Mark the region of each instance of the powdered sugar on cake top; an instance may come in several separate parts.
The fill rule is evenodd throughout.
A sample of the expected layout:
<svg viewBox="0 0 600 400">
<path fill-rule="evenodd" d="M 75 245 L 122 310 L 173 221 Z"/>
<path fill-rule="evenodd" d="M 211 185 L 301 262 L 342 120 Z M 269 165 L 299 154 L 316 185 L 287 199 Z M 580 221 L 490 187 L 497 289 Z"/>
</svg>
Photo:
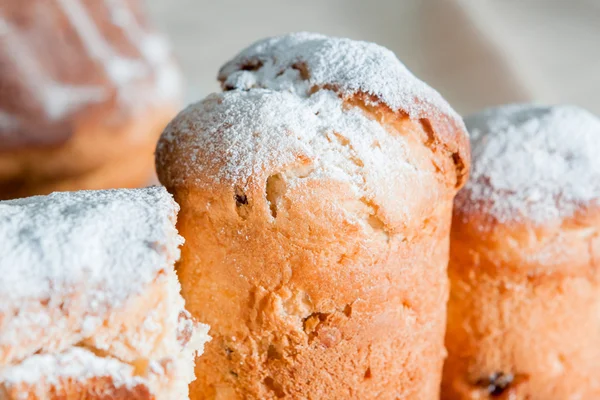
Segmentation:
<svg viewBox="0 0 600 400">
<path fill-rule="evenodd" d="M 448 116 L 462 125 L 460 118 L 436 91 L 415 77 L 398 59 L 391 51 L 374 43 L 331 37 L 313 33 L 295 33 L 262 40 L 250 46 L 222 67 L 219 76 L 225 87 L 244 89 L 255 87 L 262 87 L 277 90 L 288 90 L 304 96 L 313 87 L 334 87 L 346 97 L 360 92 L 375 96 L 374 100 L 383 102 L 394 111 L 400 110 L 407 113 L 411 118 L 417 119 L 441 113 Z M 306 68 L 309 76 L 302 77 L 302 68 Z"/>
<path fill-rule="evenodd" d="M 297 167 L 299 163 L 306 163 L 312 178 L 327 178 L 350 183 L 356 191 L 372 198 L 392 187 L 407 179 L 406 171 L 421 173 L 408 161 L 406 139 L 400 135 L 392 135 L 377 120 L 371 119 L 358 107 L 344 108 L 342 99 L 333 91 L 321 90 L 305 99 L 288 92 L 281 92 L 264 89 L 254 89 L 249 91 L 232 91 L 212 95 L 201 102 L 190 106 L 171 122 L 165 131 L 157 149 L 159 161 L 175 147 L 185 153 L 185 159 L 175 159 L 166 169 L 179 168 L 178 173 L 171 177 L 173 183 L 204 184 L 227 183 L 233 185 L 246 185 L 252 177 L 257 178 L 269 171 L 273 173 L 285 166 Z M 190 180 L 201 176 L 201 181 Z"/>
<path fill-rule="evenodd" d="M 540 223 L 571 216 L 580 208 L 597 204 L 600 199 L 600 119 L 585 110 L 572 106 L 556 106 L 548 107 L 529 105 L 511 105 L 489 109 L 465 119 L 471 135 L 473 164 L 470 181 L 457 197 L 455 206 L 465 214 L 474 211 L 487 213 L 500 222 L 518 221 Z"/>
<path fill-rule="evenodd" d="M 132 294 L 141 292 L 146 285 L 155 279 L 160 270 L 171 267 L 178 255 L 178 247 L 182 242 L 176 231 L 174 224 L 178 206 L 162 186 L 143 189 L 67 192 L 0 202 L 0 314 L 27 301 L 53 301 L 64 299 L 77 292 L 84 292 L 79 301 L 86 302 L 91 314 L 96 310 L 119 305 Z"/>
<path fill-rule="evenodd" d="M 181 148 L 187 160 L 171 160 L 163 169 L 171 172 L 167 180 L 174 185 L 193 177 L 197 183 L 202 180 L 225 181 L 244 184 L 258 172 L 301 159 L 310 161 L 313 176 L 320 174 L 354 183 L 353 187 L 370 195 L 384 190 L 379 183 L 396 178 L 402 181 L 402 167 L 416 169 L 407 162 L 405 139 L 390 135 L 388 128 L 358 107 L 349 106 L 344 100 L 357 93 L 373 95 L 365 100 L 385 104 L 393 110 L 408 113 L 412 120 L 432 119 L 443 124 L 450 132 L 435 132 L 442 143 L 450 140 L 452 149 L 466 134 L 462 120 L 436 92 L 411 74 L 389 50 L 375 44 L 308 33 L 296 33 L 261 41 L 249 47 L 222 68 L 219 77 L 226 89 L 241 89 L 210 96 L 205 100 L 184 110 L 166 129 L 157 148 L 158 161 L 172 153 L 172 149 Z"/>
</svg>

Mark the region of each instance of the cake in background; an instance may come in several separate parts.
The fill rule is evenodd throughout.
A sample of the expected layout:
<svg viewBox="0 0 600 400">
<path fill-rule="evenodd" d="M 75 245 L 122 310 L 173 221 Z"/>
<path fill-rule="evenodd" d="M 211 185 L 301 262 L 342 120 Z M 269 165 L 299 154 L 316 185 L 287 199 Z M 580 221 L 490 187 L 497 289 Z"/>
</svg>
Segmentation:
<svg viewBox="0 0 600 400">
<path fill-rule="evenodd" d="M 471 133 L 473 161 L 471 179 L 456 197 L 452 229 L 449 274 L 451 283 L 446 344 L 449 354 L 445 364 L 442 397 L 447 400 L 505 399 L 555 400 L 600 398 L 600 347 L 600 282 L 598 276 L 600 261 L 600 119 L 587 111 L 573 106 L 544 107 L 525 104 L 492 108 L 466 118 L 467 127 Z"/>
<path fill-rule="evenodd" d="M 445 348 L 448 246 L 453 196 L 466 180 L 469 168 L 469 143 L 462 120 L 437 92 L 413 76 L 392 52 L 376 44 L 307 33 L 300 33 L 262 40 L 242 52 L 220 70 L 219 78 L 226 92 L 215 94 L 181 112 L 167 127 L 157 146 L 157 175 L 181 206 L 178 228 L 185 241 L 177 270 L 191 315 L 211 325 L 211 341 L 196 366 L 196 380 L 189 386 L 191 399 L 275 399 L 279 398 L 350 399 L 438 399 Z"/>
<path fill-rule="evenodd" d="M 149 183 L 153 176 L 153 152 L 158 135 L 180 107 L 181 81 L 179 71 L 173 60 L 165 38 L 152 29 L 144 16 L 141 2 L 120 0 L 93 1 L 89 0 L 33 0 L 25 2 L 18 0 L 4 0 L 0 7 L 0 199 L 48 193 L 57 190 L 67 190 L 141 186 Z"/>
<path fill-rule="evenodd" d="M 119 400 L 182 400 L 187 398 L 189 382 L 194 379 L 194 358 L 208 339 L 208 327 L 195 322 L 186 310 L 173 264 L 179 257 L 182 240 L 175 228 L 178 206 L 162 186 L 142 189 L 67 192 L 0 202 L 0 339 L 0 400 L 114 399 Z"/>
</svg>

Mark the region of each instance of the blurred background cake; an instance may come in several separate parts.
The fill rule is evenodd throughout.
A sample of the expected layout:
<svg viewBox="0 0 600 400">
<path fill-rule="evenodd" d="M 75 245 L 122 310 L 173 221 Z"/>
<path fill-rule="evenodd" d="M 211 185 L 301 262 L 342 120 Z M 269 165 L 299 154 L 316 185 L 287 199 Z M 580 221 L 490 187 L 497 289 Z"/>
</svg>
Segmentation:
<svg viewBox="0 0 600 400">
<path fill-rule="evenodd" d="M 140 1 L 109 0 L 105 1 L 79 0 L 34 1 L 5 0 L 0 5 L 0 199 L 47 193 L 56 190 L 65 190 L 138 186 L 147 184 L 153 176 L 153 151 L 158 135 L 180 107 L 181 79 L 164 37 L 158 34 L 148 25 Z"/>
</svg>

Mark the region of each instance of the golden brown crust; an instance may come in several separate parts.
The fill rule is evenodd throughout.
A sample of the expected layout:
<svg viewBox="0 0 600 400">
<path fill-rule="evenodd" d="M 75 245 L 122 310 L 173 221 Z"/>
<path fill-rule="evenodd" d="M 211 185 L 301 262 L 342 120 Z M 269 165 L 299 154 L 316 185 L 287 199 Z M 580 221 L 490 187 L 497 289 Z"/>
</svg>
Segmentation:
<svg viewBox="0 0 600 400">
<path fill-rule="evenodd" d="M 157 138 L 164 127 L 176 112 L 171 105 L 153 109 L 117 127 L 103 124 L 102 119 L 86 120 L 77 125 L 76 132 L 67 142 L 58 146 L 29 149 L 0 153 L 0 200 L 49 193 L 55 191 L 64 191 L 84 189 L 99 189 L 125 187 L 138 187 L 148 185 L 154 175 L 154 158 L 153 154 Z"/>
<path fill-rule="evenodd" d="M 436 134 L 432 141 L 431 146 L 440 147 L 445 150 L 454 163 L 456 170 L 457 181 L 456 188 L 461 189 L 467 181 L 469 175 L 471 158 L 469 140 L 463 125 L 447 115 L 439 114 L 436 113 L 428 116 L 426 120 L 431 127 L 431 130 Z"/>
<path fill-rule="evenodd" d="M 464 210 L 455 207 L 453 216 L 452 243 L 458 249 L 456 253 L 467 251 L 478 254 L 478 270 L 495 275 L 522 276 L 547 276 L 551 275 L 566 276 L 590 276 L 600 255 L 597 227 L 600 223 L 600 207 L 581 207 L 577 213 L 569 218 L 549 220 L 543 224 L 516 221 L 508 222 L 501 222 L 484 211 Z M 455 268 L 471 269 L 472 265 L 468 263 L 464 265 L 456 263 Z"/>
<path fill-rule="evenodd" d="M 427 134 L 427 141 L 424 143 L 435 152 L 439 152 L 452 160 L 456 173 L 456 189 L 462 188 L 468 179 L 471 159 L 469 137 L 461 120 L 457 121 L 455 117 L 444 114 L 434 109 L 426 117 L 419 120 Z M 349 103 L 364 107 L 376 116 L 384 121 L 402 120 L 409 116 L 402 110 L 395 112 L 378 98 L 376 96 L 360 93 L 350 98 L 346 99 Z"/>
<path fill-rule="evenodd" d="M 364 232 L 349 221 L 339 220 L 317 205 L 323 196 L 345 200 L 350 198 L 335 187 L 312 188 L 313 195 L 302 204 L 293 204 L 302 193 L 288 192 L 284 198 L 290 209 L 279 210 L 277 225 L 274 229 L 264 222 L 266 210 L 255 209 L 244 223 L 236 212 L 232 194 L 216 200 L 210 193 L 176 191 L 175 196 L 182 205 L 179 231 L 188 238 L 178 270 L 189 309 L 195 316 L 211 323 L 213 340 L 197 363 L 196 380 L 191 387 L 192 398 L 199 399 L 230 395 L 238 399 L 302 398 L 306 395 L 329 399 L 368 398 L 392 399 L 402 393 L 414 393 L 418 398 L 433 399 L 437 397 L 440 371 L 444 353 L 442 342 L 444 329 L 447 280 L 445 271 L 447 220 L 433 217 L 429 223 L 437 228 L 435 236 L 424 235 L 402 244 L 394 240 L 390 245 L 373 241 L 374 233 Z M 189 205 L 205 207 L 210 201 L 210 213 Z M 250 202 L 260 194 L 246 192 Z M 329 250 L 324 254 L 318 243 Z M 228 243 L 227 249 L 222 249 L 220 243 Z M 440 207 L 440 213 L 449 211 Z"/>
<path fill-rule="evenodd" d="M 359 398 L 364 399 L 393 399 L 408 395 L 421 399 L 437 399 L 444 352 L 443 341 L 448 283 L 446 273 L 451 205 L 457 181 L 453 160 L 435 146 L 428 147 L 429 134 L 420 122 L 390 112 L 383 106 L 364 107 L 365 115 L 380 122 L 390 134 L 404 138 L 406 145 L 405 160 L 415 168 L 402 177 L 419 185 L 401 185 L 381 203 L 358 198 L 348 183 L 325 177 L 314 178 L 304 175 L 303 167 L 312 161 L 300 157 L 293 163 L 255 170 L 247 182 L 216 182 L 213 169 L 179 179 L 195 161 L 213 156 L 207 148 L 191 156 L 192 143 L 183 136 L 172 142 L 165 141 L 157 152 L 157 171 L 161 182 L 168 187 L 181 207 L 177 230 L 187 239 L 177 268 L 187 306 L 193 315 L 211 325 L 213 339 L 197 362 L 196 381 L 191 384 L 191 399 Z M 353 108 L 360 100 L 345 105 Z M 215 171 L 226 166 L 216 164 Z"/>
<path fill-rule="evenodd" d="M 597 210 L 589 209 L 563 221 L 552 221 L 542 225 L 527 223 L 502 224 L 486 215 L 456 213 L 453 221 L 449 270 L 451 283 L 446 344 L 449 354 L 444 369 L 442 398 L 450 400 L 485 399 L 492 398 L 546 400 L 574 398 L 590 399 L 600 396 L 600 385 L 596 384 L 600 366 L 600 353 L 597 349 L 597 338 L 600 333 L 600 319 L 598 315 L 600 283 L 596 271 L 600 253 Z"/>
</svg>

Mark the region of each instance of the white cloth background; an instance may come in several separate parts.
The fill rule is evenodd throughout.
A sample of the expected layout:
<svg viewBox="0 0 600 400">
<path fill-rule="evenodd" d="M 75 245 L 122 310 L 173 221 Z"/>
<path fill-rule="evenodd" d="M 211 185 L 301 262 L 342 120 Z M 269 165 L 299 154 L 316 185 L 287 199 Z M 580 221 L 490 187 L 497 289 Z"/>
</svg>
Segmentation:
<svg viewBox="0 0 600 400">
<path fill-rule="evenodd" d="M 468 113 L 486 106 L 510 102 L 533 101 L 544 103 L 571 103 L 581 105 L 600 115 L 600 0 L 304 0 L 300 1 L 280 0 L 147 0 L 156 23 L 170 36 L 187 79 L 187 101 L 197 100 L 218 88 L 215 77 L 220 65 L 242 48 L 259 38 L 295 31 L 311 31 L 377 42 L 393 50 L 404 63 L 418 76 L 440 91 L 460 113 Z"/>
</svg>

